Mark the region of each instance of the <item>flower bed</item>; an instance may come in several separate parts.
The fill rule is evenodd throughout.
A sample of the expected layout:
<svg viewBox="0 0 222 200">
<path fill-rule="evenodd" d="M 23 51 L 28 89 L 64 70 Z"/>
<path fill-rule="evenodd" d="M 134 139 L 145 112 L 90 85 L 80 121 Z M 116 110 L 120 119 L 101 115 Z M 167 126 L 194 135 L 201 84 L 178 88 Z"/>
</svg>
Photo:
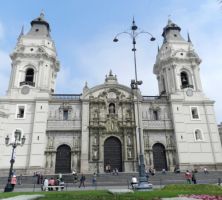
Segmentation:
<svg viewBox="0 0 222 200">
<path fill-rule="evenodd" d="M 203 195 L 205 194 L 201 195 L 196 195 L 192 194 L 194 195 L 180 195 L 180 197 L 185 197 L 198 199 L 207 200 L 222 200 L 222 196 L 216 195 Z"/>
</svg>

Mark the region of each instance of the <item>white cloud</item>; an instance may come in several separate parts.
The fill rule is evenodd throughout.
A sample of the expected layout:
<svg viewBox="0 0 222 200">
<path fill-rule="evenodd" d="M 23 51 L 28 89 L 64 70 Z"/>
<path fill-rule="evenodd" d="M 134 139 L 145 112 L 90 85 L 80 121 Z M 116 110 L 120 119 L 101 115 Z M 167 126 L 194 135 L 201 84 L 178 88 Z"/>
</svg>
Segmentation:
<svg viewBox="0 0 222 200">
<path fill-rule="evenodd" d="M 6 88 L 8 87 L 9 79 L 9 75 L 11 67 L 10 66 L 10 60 L 8 52 L 5 52 L 0 50 L 0 96 L 5 95 Z"/>
</svg>

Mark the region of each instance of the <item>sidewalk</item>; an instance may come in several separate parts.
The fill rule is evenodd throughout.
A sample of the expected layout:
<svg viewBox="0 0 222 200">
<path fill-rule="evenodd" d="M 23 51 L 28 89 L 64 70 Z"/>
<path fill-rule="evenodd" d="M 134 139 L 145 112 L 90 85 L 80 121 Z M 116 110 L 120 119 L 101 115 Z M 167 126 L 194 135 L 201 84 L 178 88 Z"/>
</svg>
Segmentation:
<svg viewBox="0 0 222 200">
<path fill-rule="evenodd" d="M 71 187 L 71 184 L 69 187 L 65 187 L 63 191 L 76 191 L 93 190 L 101 190 L 118 189 L 128 189 L 128 186 L 124 185 L 126 186 L 100 186 L 96 187 L 92 186 L 87 186 L 84 188 L 85 187 L 78 188 L 80 187 L 76 186 Z M 39 185 L 37 186 L 39 187 L 33 188 L 16 188 L 16 186 L 13 192 L 40 192 L 42 191 Z M 160 186 L 156 185 L 152 187 L 154 188 L 152 189 L 160 188 Z M 0 192 L 4 192 L 4 188 L 2 188 L 1 187 Z M 163 187 L 162 185 L 161 187 Z"/>
</svg>

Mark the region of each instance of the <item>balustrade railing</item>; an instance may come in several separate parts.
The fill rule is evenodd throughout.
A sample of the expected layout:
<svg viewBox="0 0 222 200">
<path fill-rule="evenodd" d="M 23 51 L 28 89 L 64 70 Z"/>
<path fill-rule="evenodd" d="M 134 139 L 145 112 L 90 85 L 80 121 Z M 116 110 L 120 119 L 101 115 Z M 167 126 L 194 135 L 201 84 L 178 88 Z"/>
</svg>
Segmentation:
<svg viewBox="0 0 222 200">
<path fill-rule="evenodd" d="M 143 128 L 146 129 L 170 129 L 174 128 L 172 126 L 172 121 L 170 120 L 146 120 L 148 121 L 143 121 Z"/>
<path fill-rule="evenodd" d="M 80 98 L 81 94 L 51 94 L 51 98 L 57 100 L 80 100 Z"/>
</svg>

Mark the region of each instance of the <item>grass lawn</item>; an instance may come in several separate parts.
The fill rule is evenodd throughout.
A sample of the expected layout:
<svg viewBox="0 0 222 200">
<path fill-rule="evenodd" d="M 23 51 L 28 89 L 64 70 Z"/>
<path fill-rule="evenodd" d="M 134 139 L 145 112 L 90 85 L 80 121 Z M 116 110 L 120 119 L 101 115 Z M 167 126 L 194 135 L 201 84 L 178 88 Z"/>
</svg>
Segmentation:
<svg viewBox="0 0 222 200">
<path fill-rule="evenodd" d="M 23 192 L 15 193 L 17 192 L 11 193 L 0 193 L 0 198 L 15 196 L 25 194 L 44 194 L 45 196 L 46 197 L 40 199 L 43 200 L 116 200 L 149 200 L 154 198 L 165 197 L 175 197 L 182 194 L 204 194 L 217 195 L 222 196 L 222 187 L 215 185 L 205 185 L 199 184 L 197 185 L 169 185 L 163 188 L 164 189 L 155 190 L 147 192 L 141 192 L 127 193 L 119 195 L 114 195 L 105 190 L 81 191 L 55 192 L 57 191 L 47 192 L 34 192 Z"/>
</svg>

